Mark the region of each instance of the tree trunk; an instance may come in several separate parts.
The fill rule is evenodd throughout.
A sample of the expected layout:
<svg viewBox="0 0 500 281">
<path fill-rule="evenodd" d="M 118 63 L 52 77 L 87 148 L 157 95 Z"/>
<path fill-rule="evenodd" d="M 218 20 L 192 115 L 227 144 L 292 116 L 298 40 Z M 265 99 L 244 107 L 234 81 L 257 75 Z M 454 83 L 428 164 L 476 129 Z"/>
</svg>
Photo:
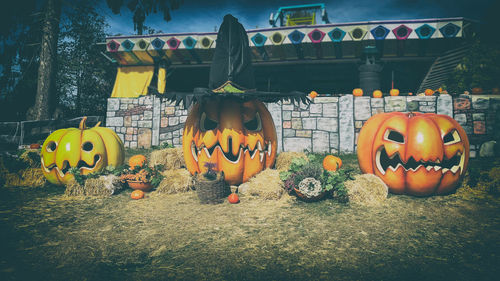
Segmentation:
<svg viewBox="0 0 500 281">
<path fill-rule="evenodd" d="M 60 0 L 47 0 L 44 20 L 43 25 L 43 30 L 41 46 L 40 61 L 38 72 L 37 92 L 34 105 L 27 117 L 29 120 L 44 120 L 50 118 L 50 102 L 54 98 L 50 96 L 55 94 L 55 87 L 54 83 L 55 67 L 57 52 L 57 45 L 59 30 L 59 21 L 61 13 L 61 4 Z"/>
</svg>

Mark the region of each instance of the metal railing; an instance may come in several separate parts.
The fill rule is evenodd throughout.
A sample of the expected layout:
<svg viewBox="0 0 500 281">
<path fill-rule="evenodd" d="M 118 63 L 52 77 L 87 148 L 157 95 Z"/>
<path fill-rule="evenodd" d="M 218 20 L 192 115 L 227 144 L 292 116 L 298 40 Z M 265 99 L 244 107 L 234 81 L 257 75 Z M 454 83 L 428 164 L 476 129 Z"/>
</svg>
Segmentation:
<svg viewBox="0 0 500 281">
<path fill-rule="evenodd" d="M 0 122 L 0 150 L 12 149 L 26 146 L 33 143 L 37 143 L 44 140 L 53 132 L 58 129 L 73 127 L 78 127 L 80 122 L 83 117 L 76 117 L 78 118 L 67 119 L 32 121 L 8 122 Z M 86 123 L 89 128 L 100 122 L 104 123 L 105 119 L 104 116 L 88 116 Z"/>
</svg>

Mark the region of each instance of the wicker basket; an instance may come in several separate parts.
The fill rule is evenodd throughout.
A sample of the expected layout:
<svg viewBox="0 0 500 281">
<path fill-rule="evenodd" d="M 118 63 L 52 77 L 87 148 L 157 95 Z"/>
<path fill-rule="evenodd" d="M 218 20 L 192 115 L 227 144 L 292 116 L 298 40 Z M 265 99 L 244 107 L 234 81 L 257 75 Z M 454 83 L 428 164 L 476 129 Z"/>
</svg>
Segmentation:
<svg viewBox="0 0 500 281">
<path fill-rule="evenodd" d="M 208 204 L 213 204 L 222 203 L 226 197 L 230 192 L 229 187 L 225 184 L 223 171 L 222 173 L 217 173 L 216 179 L 212 180 L 206 178 L 201 174 L 195 174 L 194 179 L 194 185 L 197 192 L 198 197 L 201 203 Z"/>
</svg>

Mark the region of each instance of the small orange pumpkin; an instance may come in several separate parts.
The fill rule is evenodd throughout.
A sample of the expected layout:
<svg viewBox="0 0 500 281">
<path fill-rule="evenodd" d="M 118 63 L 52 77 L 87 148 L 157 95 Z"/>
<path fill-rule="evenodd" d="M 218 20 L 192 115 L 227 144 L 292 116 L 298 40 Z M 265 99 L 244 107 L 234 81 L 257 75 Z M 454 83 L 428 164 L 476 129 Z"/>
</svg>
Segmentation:
<svg viewBox="0 0 500 281">
<path fill-rule="evenodd" d="M 414 94 L 411 92 L 409 92 L 408 95 L 411 96 Z"/>
<path fill-rule="evenodd" d="M 398 89 L 391 89 L 390 91 L 390 95 L 393 96 L 398 96 L 400 92 L 399 91 Z"/>
<path fill-rule="evenodd" d="M 311 97 L 313 99 L 318 96 L 318 93 L 316 91 L 312 91 L 309 93 L 309 97 Z"/>
<path fill-rule="evenodd" d="M 131 198 L 135 200 L 141 199 L 144 198 L 144 192 L 141 190 L 134 190 L 131 194 Z"/>
<path fill-rule="evenodd" d="M 144 164 L 146 163 L 147 159 L 144 155 L 138 154 L 139 155 L 135 155 L 130 158 L 128 164 L 129 162 L 130 169 L 132 169 L 133 170 L 136 166 L 143 167 Z"/>
<path fill-rule="evenodd" d="M 428 96 L 432 96 L 434 93 L 435 92 L 431 89 L 426 89 L 425 91 L 425 95 Z"/>
<path fill-rule="evenodd" d="M 356 88 L 352 90 L 354 91 L 352 92 L 354 96 L 363 96 L 363 90 L 360 88 Z"/>
<path fill-rule="evenodd" d="M 377 90 L 373 91 L 373 97 L 376 98 L 382 98 L 383 95 L 381 91 L 380 90 Z"/>
<path fill-rule="evenodd" d="M 229 195 L 228 198 L 228 202 L 232 204 L 240 203 L 239 202 L 239 196 L 235 193 L 233 193 Z"/>
<path fill-rule="evenodd" d="M 323 163 L 323 168 L 328 171 L 335 171 L 341 167 L 342 165 L 342 160 L 338 157 L 332 155 L 328 155 L 324 158 Z"/>
<path fill-rule="evenodd" d="M 30 144 L 29 148 L 32 149 L 39 149 L 40 148 L 40 144 L 38 143 L 34 143 Z"/>
</svg>

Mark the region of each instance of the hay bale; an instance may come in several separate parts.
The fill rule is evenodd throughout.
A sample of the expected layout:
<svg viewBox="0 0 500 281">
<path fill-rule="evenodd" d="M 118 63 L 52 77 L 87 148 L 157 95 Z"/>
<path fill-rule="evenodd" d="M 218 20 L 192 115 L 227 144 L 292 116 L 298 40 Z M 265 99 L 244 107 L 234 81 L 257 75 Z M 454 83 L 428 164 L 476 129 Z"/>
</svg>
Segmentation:
<svg viewBox="0 0 500 281">
<path fill-rule="evenodd" d="M 41 161 L 40 150 L 36 149 L 26 149 L 19 157 L 22 161 L 26 163 L 29 167 L 33 168 L 37 168 L 41 166 Z"/>
<path fill-rule="evenodd" d="M 359 175 L 355 175 L 354 180 L 345 181 L 344 184 L 347 190 L 349 202 L 358 204 L 371 206 L 380 204 L 387 198 L 388 192 L 388 188 L 386 184 L 378 177 L 372 174 L 363 174 Z"/>
<path fill-rule="evenodd" d="M 279 175 L 279 171 L 274 169 L 266 169 L 252 177 L 248 182 L 241 184 L 238 188 L 238 193 L 245 195 L 257 196 L 264 199 L 273 200 L 278 200 L 282 197 L 285 192 L 282 181 L 280 179 Z"/>
<path fill-rule="evenodd" d="M 288 170 L 291 163 L 294 158 L 302 158 L 308 161 L 308 158 L 306 154 L 302 152 L 282 152 L 277 156 L 276 163 L 276 169 L 280 171 L 284 171 Z"/>
<path fill-rule="evenodd" d="M 41 187 L 46 185 L 47 181 L 41 169 L 42 168 L 28 168 L 23 170 L 22 170 L 17 173 L 9 173 L 5 171 L 2 171 L 2 177 L 5 183 L 4 186 L 7 187 Z"/>
<path fill-rule="evenodd" d="M 181 167 L 185 167 L 185 163 L 183 155 L 182 147 L 175 148 L 168 148 L 160 150 L 156 150 L 151 153 L 149 158 L 149 167 L 153 167 L 156 165 L 163 165 L 165 170 L 169 170 L 180 169 Z"/>
<path fill-rule="evenodd" d="M 119 190 L 123 188 L 122 184 L 119 177 L 112 175 L 108 175 L 104 176 L 100 176 L 99 178 L 91 178 L 86 180 L 83 186 L 76 181 L 72 181 L 66 186 L 65 195 L 70 196 L 83 196 L 104 197 L 108 197 L 114 194 Z"/>
<path fill-rule="evenodd" d="M 44 186 L 48 183 L 43 174 L 42 169 L 38 168 L 29 168 L 20 171 L 17 173 L 9 173 L 2 170 L 2 176 L 5 181 L 5 187 L 17 187 L 26 186 L 37 187 Z"/>
<path fill-rule="evenodd" d="M 152 192 L 152 195 L 161 194 L 172 194 L 190 191 L 193 187 L 193 180 L 191 175 L 189 171 L 185 169 L 175 169 L 173 170 L 167 170 L 162 173 L 164 179 L 160 183 L 156 189 L 156 190 Z"/>
</svg>

